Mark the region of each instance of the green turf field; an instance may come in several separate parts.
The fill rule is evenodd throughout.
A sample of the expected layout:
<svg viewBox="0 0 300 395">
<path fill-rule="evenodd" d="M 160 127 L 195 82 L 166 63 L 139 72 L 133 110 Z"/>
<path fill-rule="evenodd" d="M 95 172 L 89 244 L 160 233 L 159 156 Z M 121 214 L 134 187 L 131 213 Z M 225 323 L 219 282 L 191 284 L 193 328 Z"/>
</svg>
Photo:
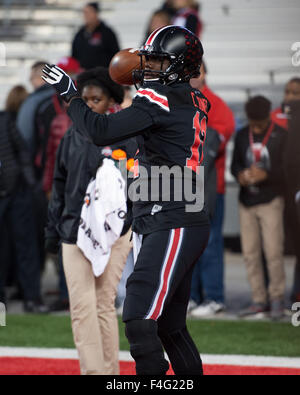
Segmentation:
<svg viewBox="0 0 300 395">
<path fill-rule="evenodd" d="M 189 321 L 188 326 L 200 352 L 211 354 L 231 354 L 254 355 L 263 355 L 293 357 L 300 357 L 300 328 L 294 328 L 291 324 L 286 323 L 243 322 L 237 321 Z M 27 315 L 23 316 L 7 315 L 7 327 L 0 327 L 0 346 L 23 347 L 37 347 L 74 348 L 69 317 L 63 316 L 35 316 Z M 121 350 L 128 350 L 128 342 L 124 335 L 124 327 L 120 321 L 120 346 Z"/>
</svg>

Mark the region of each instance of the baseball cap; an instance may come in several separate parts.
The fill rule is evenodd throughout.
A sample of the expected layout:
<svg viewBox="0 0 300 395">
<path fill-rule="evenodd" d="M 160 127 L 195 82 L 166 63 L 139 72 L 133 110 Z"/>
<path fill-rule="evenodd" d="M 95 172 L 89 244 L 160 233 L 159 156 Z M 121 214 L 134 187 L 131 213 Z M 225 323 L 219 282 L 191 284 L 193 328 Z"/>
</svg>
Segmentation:
<svg viewBox="0 0 300 395">
<path fill-rule="evenodd" d="M 60 59 L 57 65 L 59 67 L 64 71 L 67 73 L 70 73 L 77 74 L 83 71 L 82 70 L 82 69 L 79 62 L 74 58 L 70 57 L 64 57 Z"/>
</svg>

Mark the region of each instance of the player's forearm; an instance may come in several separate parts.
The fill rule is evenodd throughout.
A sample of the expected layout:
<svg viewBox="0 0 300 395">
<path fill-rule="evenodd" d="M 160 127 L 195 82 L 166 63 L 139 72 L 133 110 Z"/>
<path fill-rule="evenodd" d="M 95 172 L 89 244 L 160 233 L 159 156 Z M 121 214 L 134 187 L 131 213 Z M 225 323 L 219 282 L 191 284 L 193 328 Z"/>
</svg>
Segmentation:
<svg viewBox="0 0 300 395">
<path fill-rule="evenodd" d="M 82 100 L 74 98 L 71 103 L 68 112 L 77 130 L 82 133 L 90 137 L 95 144 L 100 146 L 113 144 L 120 141 L 124 140 L 142 133 L 147 128 L 153 124 L 152 118 L 147 113 L 132 107 L 115 114 L 108 115 L 100 115 L 90 110 L 88 106 Z"/>
</svg>

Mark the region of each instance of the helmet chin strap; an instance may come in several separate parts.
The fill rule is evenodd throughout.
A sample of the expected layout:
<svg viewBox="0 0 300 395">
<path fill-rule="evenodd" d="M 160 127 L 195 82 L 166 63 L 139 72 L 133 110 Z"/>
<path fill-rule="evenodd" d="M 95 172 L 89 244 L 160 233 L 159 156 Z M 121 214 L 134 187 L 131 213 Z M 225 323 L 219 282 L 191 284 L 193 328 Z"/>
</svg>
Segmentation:
<svg viewBox="0 0 300 395">
<path fill-rule="evenodd" d="M 176 73 L 173 73 L 169 75 L 167 79 L 168 80 L 170 84 L 175 82 L 178 81 L 179 77 L 180 76 Z"/>
</svg>

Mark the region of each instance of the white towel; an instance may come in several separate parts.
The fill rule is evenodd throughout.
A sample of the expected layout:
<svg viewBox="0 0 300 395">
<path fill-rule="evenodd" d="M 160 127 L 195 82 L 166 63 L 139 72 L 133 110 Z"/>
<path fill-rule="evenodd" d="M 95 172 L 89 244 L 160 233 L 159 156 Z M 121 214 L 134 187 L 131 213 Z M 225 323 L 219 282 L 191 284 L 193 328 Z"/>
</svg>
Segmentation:
<svg viewBox="0 0 300 395">
<path fill-rule="evenodd" d="M 91 262 L 94 274 L 98 278 L 105 270 L 110 258 L 111 250 L 112 246 L 119 238 L 122 232 L 127 211 L 126 197 L 125 192 L 125 182 L 120 172 L 116 167 L 113 161 L 109 159 L 104 159 L 103 164 L 97 172 L 96 179 L 91 181 L 87 189 L 85 200 L 82 210 L 77 242 L 78 247 L 81 249 L 87 259 Z"/>
</svg>

